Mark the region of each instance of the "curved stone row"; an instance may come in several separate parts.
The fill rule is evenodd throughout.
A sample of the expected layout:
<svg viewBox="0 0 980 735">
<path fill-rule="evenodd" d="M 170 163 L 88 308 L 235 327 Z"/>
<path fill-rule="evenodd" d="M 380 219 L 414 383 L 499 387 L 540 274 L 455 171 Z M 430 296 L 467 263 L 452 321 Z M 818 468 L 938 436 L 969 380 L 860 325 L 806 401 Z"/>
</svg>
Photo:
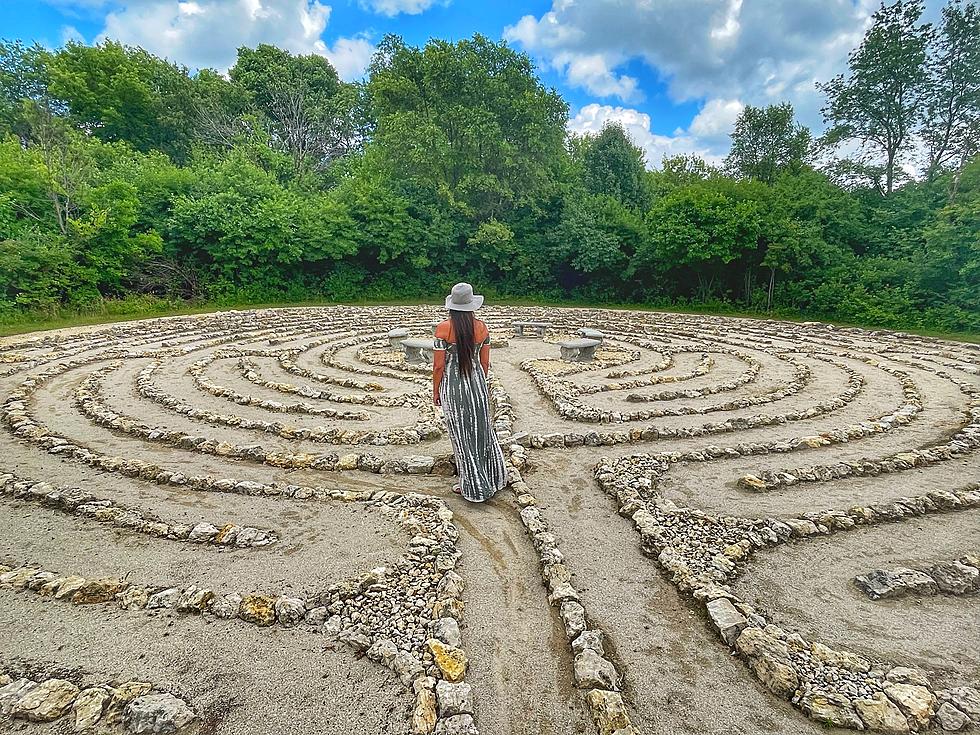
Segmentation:
<svg viewBox="0 0 980 735">
<path fill-rule="evenodd" d="M 372 430 L 354 430 L 322 426 L 310 428 L 305 428 L 257 419 L 251 419 L 233 414 L 220 414 L 198 408 L 156 387 L 153 382 L 153 376 L 164 364 L 156 361 L 140 371 L 136 379 L 136 387 L 138 394 L 184 416 L 211 424 L 216 424 L 273 434 L 288 439 L 307 440 L 321 443 L 350 445 L 361 444 L 384 445 L 406 445 L 436 438 L 442 433 L 434 433 L 431 428 L 436 423 L 434 417 L 428 421 L 422 420 L 414 427 L 406 429 Z"/>
<path fill-rule="evenodd" d="M 53 723 L 70 722 L 74 732 L 90 731 L 97 727 L 99 732 L 121 731 L 135 735 L 183 732 L 199 718 L 186 701 L 156 687 L 152 683 L 133 680 L 121 682 L 117 681 L 83 688 L 66 679 L 38 674 L 21 665 L 12 663 L 0 665 L 0 724 L 5 717 L 36 723 Z"/>
<path fill-rule="evenodd" d="M 603 423 L 619 423 L 646 420 L 670 414 L 668 409 L 656 409 L 629 411 L 605 411 L 594 408 L 581 401 L 574 385 L 566 381 L 557 380 L 543 373 L 529 361 L 522 366 L 528 371 L 542 395 L 549 400 L 556 412 L 562 417 L 570 420 Z M 860 391 L 861 386 L 856 386 L 856 371 L 822 356 L 809 355 L 818 359 L 824 359 L 849 374 L 849 391 L 844 394 L 852 400 Z M 708 390 L 708 392 L 718 392 L 738 389 L 740 385 L 737 379 L 716 385 L 717 390 Z M 737 350 L 720 348 L 719 352 L 737 355 L 742 355 Z M 749 405 L 760 405 L 771 401 L 764 399 Z M 692 374 L 680 378 L 686 380 L 696 376 Z M 795 391 L 784 393 L 783 398 L 792 395 Z M 682 390 L 679 395 L 685 395 Z"/>
<path fill-rule="evenodd" d="M 755 382 L 761 371 L 762 363 L 750 356 L 733 350 L 729 354 L 748 364 L 749 368 L 729 381 L 717 383 L 699 388 L 662 391 L 654 394 L 639 394 L 635 393 L 627 394 L 626 400 L 633 402 L 646 402 L 672 400 L 679 398 L 698 398 L 719 393 L 732 391 Z"/>
<path fill-rule="evenodd" d="M 669 465 L 654 455 L 634 455 L 615 461 L 601 460 L 594 470 L 599 487 L 617 501 L 620 513 L 633 521 L 645 552 L 656 558 L 677 586 L 702 606 L 723 640 L 746 661 L 747 666 L 772 693 L 789 700 L 814 720 L 833 726 L 890 733 L 905 733 L 925 729 L 936 720 L 942 703 L 949 718 L 964 714 L 953 702 L 980 696 L 980 692 L 967 687 L 945 690 L 935 690 L 921 672 L 896 666 L 886 669 L 853 653 L 835 650 L 769 623 L 762 614 L 731 591 L 730 583 L 755 550 L 815 535 L 843 531 L 862 525 L 893 521 L 910 516 L 980 507 L 980 484 L 956 491 L 937 491 L 913 498 L 900 498 L 892 503 L 853 508 L 845 512 L 826 512 L 796 519 L 751 519 L 710 515 L 696 509 L 680 507 L 661 496 L 656 486 Z"/>
<path fill-rule="evenodd" d="M 245 380 L 265 388 L 282 393 L 297 394 L 310 399 L 324 400 L 335 403 L 354 404 L 392 408 L 397 407 L 416 407 L 423 411 L 426 407 L 419 391 L 395 396 L 372 394 L 345 394 L 311 388 L 307 386 L 299 387 L 289 383 L 267 380 L 259 374 L 257 365 L 247 356 L 241 356 L 239 360 L 239 367 Z"/>
<path fill-rule="evenodd" d="M 282 595 L 248 594 L 237 591 L 222 593 L 192 585 L 181 589 L 167 584 L 137 584 L 117 579 L 88 580 L 78 575 L 61 575 L 31 566 L 2 570 L 0 586 L 32 591 L 76 604 L 114 603 L 126 610 L 172 609 L 184 613 L 209 613 L 221 618 L 237 618 L 259 626 L 278 624 L 288 626 L 304 622 L 331 633 L 344 642 L 364 651 L 378 639 L 392 640 L 399 649 L 414 654 L 421 663 L 431 621 L 447 616 L 459 621 L 462 616 L 461 583 L 453 571 L 458 560 L 457 531 L 452 522 L 452 513 L 441 500 L 425 495 L 389 493 L 332 493 L 331 499 L 358 502 L 389 517 L 412 534 L 407 553 L 389 567 L 380 567 L 355 579 L 333 584 L 310 600 Z M 234 544 L 234 533 L 230 530 L 225 535 Z"/>
<path fill-rule="evenodd" d="M 188 373 L 192 378 L 197 388 L 216 397 L 227 399 L 240 405 L 251 405 L 275 412 L 288 413 L 304 413 L 329 418 L 341 418 L 347 420 L 369 420 L 369 413 L 362 411 L 341 411 L 328 407 L 318 407 L 308 403 L 285 404 L 281 402 L 257 398 L 240 393 L 230 388 L 216 384 L 207 379 L 206 374 L 208 367 L 219 359 L 240 358 L 245 355 L 244 351 L 223 350 L 209 355 L 194 362 L 188 369 Z"/>
<path fill-rule="evenodd" d="M 277 542 L 278 538 L 274 531 L 229 523 L 219 525 L 204 521 L 193 524 L 181 524 L 167 523 L 147 516 L 137 509 L 121 505 L 109 499 L 103 499 L 77 487 L 65 486 L 55 487 L 48 483 L 29 480 L 11 473 L 2 473 L 0 477 L 0 496 L 8 496 L 18 500 L 34 502 L 68 514 L 92 519 L 104 524 L 175 541 L 243 548 L 248 547 L 263 547 Z"/>
<path fill-rule="evenodd" d="M 420 455 L 398 459 L 385 460 L 375 455 L 352 453 L 341 456 L 335 455 L 295 454 L 268 452 L 259 447 L 241 447 L 179 432 L 159 431 L 103 408 L 91 393 L 83 389 L 79 395 L 76 391 L 77 402 L 90 413 L 92 419 L 115 430 L 152 441 L 163 441 L 179 447 L 222 456 L 232 456 L 273 466 L 293 468 L 308 467 L 329 471 L 358 469 L 383 474 L 453 474 L 454 468 L 451 456 L 435 457 Z M 43 445 L 53 454 L 69 454 L 75 458 L 95 465 L 107 463 L 115 468 L 128 463 L 132 466 L 150 466 L 146 463 L 106 457 L 56 434 L 29 413 L 26 402 L 44 383 L 71 370 L 97 362 L 134 356 L 127 353 L 106 354 L 56 364 L 26 379 L 15 392 L 9 394 L 0 409 L 0 417 L 16 436 Z"/>
<path fill-rule="evenodd" d="M 816 483 L 857 476 L 868 476 L 900 472 L 955 459 L 980 448 L 980 390 L 945 373 L 937 372 L 938 376 L 956 384 L 969 398 L 968 420 L 948 441 L 935 443 L 926 449 L 913 448 L 877 459 L 842 462 L 830 465 L 813 465 L 784 470 L 763 472 L 758 475 L 750 474 L 739 478 L 738 483 L 741 488 L 758 492 L 765 492 L 802 483 Z"/>
<path fill-rule="evenodd" d="M 877 569 L 855 577 L 854 584 L 871 599 L 875 600 L 902 597 L 907 595 L 930 596 L 939 594 L 956 596 L 974 594 L 980 591 L 980 553 L 962 557 L 951 562 L 933 565 L 925 569 L 901 567 L 889 570 Z"/>
</svg>

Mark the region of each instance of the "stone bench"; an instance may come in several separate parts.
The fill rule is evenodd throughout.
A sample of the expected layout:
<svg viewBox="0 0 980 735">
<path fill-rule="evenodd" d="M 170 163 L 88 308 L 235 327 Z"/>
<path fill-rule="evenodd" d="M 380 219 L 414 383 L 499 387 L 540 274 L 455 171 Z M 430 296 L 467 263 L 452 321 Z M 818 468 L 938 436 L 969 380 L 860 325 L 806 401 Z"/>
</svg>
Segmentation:
<svg viewBox="0 0 980 735">
<path fill-rule="evenodd" d="M 388 331 L 388 339 L 391 349 L 396 351 L 402 349 L 402 342 L 409 337 L 410 333 L 409 328 L 394 328 Z"/>
<path fill-rule="evenodd" d="M 594 359 L 596 348 L 601 344 L 600 340 L 584 338 L 560 343 L 561 359 L 568 361 L 588 362 Z"/>
<path fill-rule="evenodd" d="M 605 333 L 597 329 L 585 328 L 580 328 L 577 333 L 583 338 L 596 340 L 601 343 L 605 337 Z"/>
<path fill-rule="evenodd" d="M 438 327 L 442 322 L 442 320 L 435 320 L 430 322 L 429 327 L 430 325 L 430 330 L 433 336 L 434 336 Z"/>
<path fill-rule="evenodd" d="M 525 337 L 525 329 L 533 330 L 535 336 L 543 337 L 547 329 L 551 327 L 551 322 L 525 321 L 514 321 L 512 324 L 518 337 Z"/>
<path fill-rule="evenodd" d="M 404 351 L 407 363 L 422 364 L 426 363 L 430 364 L 433 362 L 434 340 L 428 339 L 410 338 L 402 341 L 401 344 Z"/>
</svg>

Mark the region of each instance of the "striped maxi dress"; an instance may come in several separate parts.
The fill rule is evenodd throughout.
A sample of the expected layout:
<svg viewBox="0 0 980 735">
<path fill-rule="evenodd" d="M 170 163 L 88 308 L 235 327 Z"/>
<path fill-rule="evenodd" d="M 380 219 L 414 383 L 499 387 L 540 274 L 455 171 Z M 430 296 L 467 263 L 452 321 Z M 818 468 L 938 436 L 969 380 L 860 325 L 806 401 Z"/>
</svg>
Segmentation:
<svg viewBox="0 0 980 735">
<path fill-rule="evenodd" d="M 469 374 L 461 374 L 455 344 L 442 339 L 435 339 L 435 350 L 445 350 L 445 369 L 439 388 L 439 396 L 458 469 L 461 493 L 467 501 L 482 502 L 489 499 L 506 484 L 506 470 L 502 452 L 493 429 L 486 378 L 479 360 L 479 351 L 491 341 L 488 337 L 475 347 L 473 366 Z"/>
</svg>

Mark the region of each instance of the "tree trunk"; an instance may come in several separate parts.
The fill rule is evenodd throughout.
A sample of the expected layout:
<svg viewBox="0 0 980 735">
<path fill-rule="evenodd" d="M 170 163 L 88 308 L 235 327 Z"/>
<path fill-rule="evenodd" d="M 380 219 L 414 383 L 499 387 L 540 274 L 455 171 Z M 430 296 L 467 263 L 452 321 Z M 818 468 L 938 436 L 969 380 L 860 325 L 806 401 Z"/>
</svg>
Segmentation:
<svg viewBox="0 0 980 735">
<path fill-rule="evenodd" d="M 771 269 L 770 279 L 767 297 L 767 312 L 771 312 L 772 308 L 773 292 L 774 288 L 775 274 L 775 269 L 773 266 Z"/>
</svg>

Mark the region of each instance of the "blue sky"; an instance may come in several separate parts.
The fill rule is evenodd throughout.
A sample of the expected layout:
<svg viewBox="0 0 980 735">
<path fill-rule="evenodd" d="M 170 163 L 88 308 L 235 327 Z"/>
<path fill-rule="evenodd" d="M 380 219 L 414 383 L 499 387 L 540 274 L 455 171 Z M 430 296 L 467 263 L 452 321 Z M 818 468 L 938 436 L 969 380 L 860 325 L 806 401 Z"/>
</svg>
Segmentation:
<svg viewBox="0 0 980 735">
<path fill-rule="evenodd" d="M 544 84 L 557 89 L 570 104 L 570 129 L 580 132 L 597 131 L 605 121 L 619 120 L 646 151 L 649 165 L 656 165 L 664 154 L 694 153 L 716 161 L 726 153 L 732 125 L 743 105 L 792 101 L 802 122 L 819 131 L 822 124 L 819 109 L 822 99 L 815 85 L 844 70 L 847 52 L 858 43 L 878 0 L 531 0 L 492 2 L 473 0 L 0 0 L 0 35 L 59 47 L 67 38 L 93 43 L 106 36 L 142 47 L 192 68 L 207 66 L 225 69 L 234 62 L 235 47 L 270 42 L 298 53 L 320 53 L 330 58 L 342 76 L 351 80 L 362 75 L 375 45 L 386 33 L 396 33 L 412 44 L 423 45 L 430 38 L 457 40 L 479 33 L 508 43 L 533 57 Z M 929 0 L 927 16 L 938 15 L 938 0 Z"/>
</svg>

